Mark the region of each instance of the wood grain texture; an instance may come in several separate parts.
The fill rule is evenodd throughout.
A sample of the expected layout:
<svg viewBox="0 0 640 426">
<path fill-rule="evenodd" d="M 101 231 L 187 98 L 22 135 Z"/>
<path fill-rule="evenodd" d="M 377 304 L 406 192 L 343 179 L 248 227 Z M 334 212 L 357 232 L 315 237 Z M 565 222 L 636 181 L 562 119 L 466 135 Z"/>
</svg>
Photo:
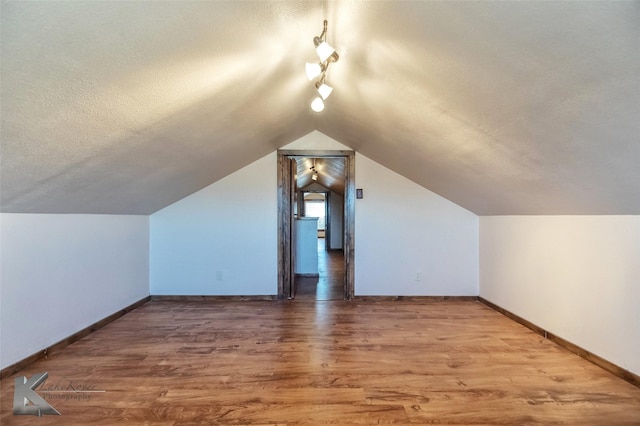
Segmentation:
<svg viewBox="0 0 640 426">
<path fill-rule="evenodd" d="M 343 300 L 345 296 L 345 265 L 343 251 L 326 251 L 326 238 L 319 238 L 317 246 L 318 268 L 319 273 L 317 277 L 308 277 L 296 276 L 296 291 L 295 298 L 308 300 Z"/>
<path fill-rule="evenodd" d="M 478 300 L 511 319 L 523 325 L 538 334 L 561 346 L 579 356 L 623 379 L 640 388 L 640 376 L 622 368 L 617 365 L 574 344 L 561 337 L 554 334 L 507 310 L 479 296 Z"/>
<path fill-rule="evenodd" d="M 346 157 L 345 198 L 344 213 L 344 236 L 343 247 L 345 266 L 345 291 L 344 300 L 352 300 L 355 293 L 355 203 L 356 199 L 355 194 L 356 190 L 355 179 L 355 156 L 354 152 L 350 152 L 349 156 Z"/>
<path fill-rule="evenodd" d="M 42 387 L 71 384 L 106 391 L 92 394 L 69 393 L 70 399 L 48 398 L 62 416 L 13 416 L 12 411 L 14 376 L 1 381 L 0 424 L 5 425 L 143 424 L 164 425 L 207 424 L 247 425 L 328 424 L 557 424 L 640 424 L 640 389 L 530 331 L 477 301 L 298 301 L 219 301 L 195 302 L 153 300 L 81 340 L 36 363 L 19 373 L 28 377 L 45 370 L 50 376 Z"/>
<path fill-rule="evenodd" d="M 292 210 L 293 190 L 291 186 L 293 182 L 293 178 L 291 174 L 291 163 L 289 158 L 279 153 L 277 157 L 277 175 L 278 187 L 277 191 L 278 207 L 278 249 L 278 285 L 277 294 L 279 299 L 284 299 L 290 296 L 291 285 L 294 278 L 293 268 L 294 264 L 293 253 L 291 247 L 294 229 L 293 224 Z"/>
<path fill-rule="evenodd" d="M 84 328 L 64 339 L 40 351 L 25 358 L 20 361 L 5 368 L 0 371 L 0 379 L 10 376 L 22 370 L 40 359 L 45 358 L 73 343 L 87 336 L 93 332 L 103 327 L 119 318 L 129 312 L 137 308 L 150 300 L 149 296 L 144 298 L 100 320 Z"/>
</svg>

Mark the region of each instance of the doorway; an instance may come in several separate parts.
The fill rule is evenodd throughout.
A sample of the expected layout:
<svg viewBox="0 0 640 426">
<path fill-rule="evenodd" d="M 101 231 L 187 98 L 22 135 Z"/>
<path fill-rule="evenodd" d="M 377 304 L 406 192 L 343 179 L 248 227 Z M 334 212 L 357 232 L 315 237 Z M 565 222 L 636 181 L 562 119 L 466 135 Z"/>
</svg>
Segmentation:
<svg viewBox="0 0 640 426">
<path fill-rule="evenodd" d="M 323 285 L 325 291 L 316 291 L 316 296 L 320 298 L 336 297 L 327 292 L 339 279 L 342 299 L 351 300 L 354 293 L 354 239 L 355 205 L 355 155 L 353 151 L 328 151 L 278 150 L 278 299 L 294 299 L 297 293 L 296 282 L 305 286 L 304 278 L 314 280 L 317 286 Z M 323 200 L 325 224 L 324 235 L 316 229 L 316 249 L 318 264 L 318 272 L 307 277 L 300 273 L 296 281 L 296 266 L 302 259 L 296 259 L 296 241 L 301 240 L 295 232 L 309 232 L 299 225 L 310 225 L 303 222 L 312 218 L 305 214 L 305 193 L 323 193 Z M 333 180 L 339 173 L 342 177 L 340 189 L 330 190 L 335 187 Z M 340 214 L 336 217 L 337 205 L 340 205 Z M 340 250 L 336 250 L 336 241 L 340 242 Z M 337 255 L 341 257 L 340 264 L 336 263 Z M 309 290 L 301 287 L 302 295 Z M 335 172 L 337 167 L 341 167 L 341 173 Z M 318 226 L 316 221 L 310 226 Z"/>
<path fill-rule="evenodd" d="M 302 202 L 296 215 L 296 234 L 295 238 L 296 262 L 294 281 L 295 297 L 320 301 L 344 299 L 345 268 L 343 246 L 344 195 L 331 191 L 319 184 L 313 183 L 298 191 L 298 195 Z M 312 255 L 312 264 L 304 261 Z"/>
</svg>

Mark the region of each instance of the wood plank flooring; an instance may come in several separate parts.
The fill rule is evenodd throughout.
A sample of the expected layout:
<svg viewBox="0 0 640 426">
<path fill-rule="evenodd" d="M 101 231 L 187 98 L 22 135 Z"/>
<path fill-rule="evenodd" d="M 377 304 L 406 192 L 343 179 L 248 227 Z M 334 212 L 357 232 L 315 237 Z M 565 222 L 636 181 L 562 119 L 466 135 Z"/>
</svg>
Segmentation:
<svg viewBox="0 0 640 426">
<path fill-rule="evenodd" d="M 212 424 L 238 425 L 337 424 L 578 424 L 609 425 L 640 424 L 640 389 L 565 350 L 476 301 L 291 301 L 217 301 L 205 302 L 151 301 L 77 342 L 1 382 L 0 425 L 167 425 Z M 58 416 L 13 416 L 12 409 L 15 376 L 29 376 L 46 371 L 50 377 L 37 391 L 62 415 Z"/>
<path fill-rule="evenodd" d="M 295 297 L 299 299 L 303 298 L 306 300 L 344 300 L 345 273 L 344 256 L 343 251 L 326 251 L 325 247 L 326 241 L 324 238 L 318 238 L 317 253 L 318 251 L 318 267 L 319 277 L 306 277 L 296 276 L 296 292 Z"/>
</svg>

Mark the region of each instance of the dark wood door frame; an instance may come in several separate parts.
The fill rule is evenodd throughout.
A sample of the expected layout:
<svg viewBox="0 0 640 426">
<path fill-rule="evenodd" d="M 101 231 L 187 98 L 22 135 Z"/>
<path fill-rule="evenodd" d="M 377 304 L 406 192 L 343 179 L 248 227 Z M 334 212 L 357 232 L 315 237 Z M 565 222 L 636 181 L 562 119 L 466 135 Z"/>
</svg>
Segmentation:
<svg viewBox="0 0 640 426">
<path fill-rule="evenodd" d="M 294 222 L 293 211 L 293 195 L 290 191 L 295 191 L 294 178 L 289 159 L 293 157 L 312 157 L 317 158 L 330 157 L 343 157 L 346 163 L 345 168 L 344 219 L 343 229 L 344 237 L 343 248 L 344 252 L 345 272 L 344 299 L 351 300 L 354 295 L 355 284 L 354 280 L 355 274 L 354 265 L 355 227 L 355 151 L 311 150 L 277 150 L 277 157 L 278 223 L 278 299 L 284 299 L 290 297 L 294 278 L 292 248 L 292 239 Z"/>
</svg>

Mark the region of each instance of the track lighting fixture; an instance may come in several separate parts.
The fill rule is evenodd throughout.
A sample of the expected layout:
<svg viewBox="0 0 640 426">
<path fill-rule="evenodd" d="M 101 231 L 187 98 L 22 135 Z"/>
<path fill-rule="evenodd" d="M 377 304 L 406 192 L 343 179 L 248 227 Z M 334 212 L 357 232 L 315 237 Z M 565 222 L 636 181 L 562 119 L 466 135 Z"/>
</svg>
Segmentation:
<svg viewBox="0 0 640 426">
<path fill-rule="evenodd" d="M 320 76 L 320 80 L 314 84 L 320 96 L 315 98 L 311 104 L 312 111 L 319 112 L 324 109 L 324 102 L 329 96 L 334 89 L 325 83 L 326 73 L 330 64 L 338 61 L 339 57 L 338 53 L 326 41 L 327 27 L 328 23 L 325 19 L 323 25 L 323 30 L 320 36 L 314 38 L 313 40 L 316 51 L 320 59 L 320 63 L 306 63 L 305 69 L 308 79 L 311 80 Z"/>
</svg>

